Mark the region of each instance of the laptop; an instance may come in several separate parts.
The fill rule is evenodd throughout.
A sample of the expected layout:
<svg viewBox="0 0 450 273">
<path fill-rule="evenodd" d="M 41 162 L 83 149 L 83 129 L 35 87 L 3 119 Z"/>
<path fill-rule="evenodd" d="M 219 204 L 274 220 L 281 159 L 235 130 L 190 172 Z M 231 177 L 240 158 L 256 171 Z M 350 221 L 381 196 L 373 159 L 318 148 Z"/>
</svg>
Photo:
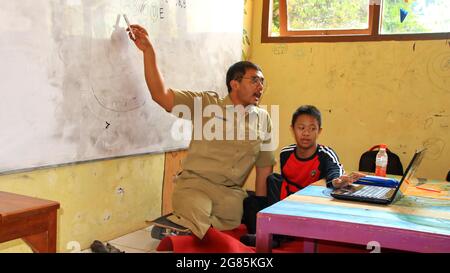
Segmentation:
<svg viewBox="0 0 450 273">
<path fill-rule="evenodd" d="M 402 194 L 398 192 L 404 192 L 408 186 L 407 186 L 421 162 L 425 153 L 425 149 L 416 150 L 416 151 L 405 172 L 401 179 L 396 186 L 388 185 L 378 186 L 363 184 L 358 184 L 359 180 L 348 186 L 343 188 L 333 190 L 331 194 L 334 198 L 339 199 L 357 201 L 380 204 L 391 204 L 396 197 Z"/>
</svg>

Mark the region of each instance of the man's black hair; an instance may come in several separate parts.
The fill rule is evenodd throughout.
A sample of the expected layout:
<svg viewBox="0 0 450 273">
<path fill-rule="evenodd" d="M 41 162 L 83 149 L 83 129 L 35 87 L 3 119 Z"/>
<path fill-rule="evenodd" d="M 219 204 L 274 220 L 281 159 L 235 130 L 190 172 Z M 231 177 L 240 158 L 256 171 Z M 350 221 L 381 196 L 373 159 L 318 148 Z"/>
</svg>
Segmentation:
<svg viewBox="0 0 450 273">
<path fill-rule="evenodd" d="M 232 90 L 230 82 L 233 80 L 237 80 L 240 81 L 245 74 L 248 69 L 254 69 L 258 71 L 262 72 L 261 68 L 257 65 L 251 62 L 247 61 L 241 61 L 232 65 L 228 70 L 226 76 L 226 83 L 228 90 L 229 94 Z"/>
<path fill-rule="evenodd" d="M 295 111 L 292 117 L 291 126 L 294 127 L 294 125 L 297 119 L 300 115 L 309 115 L 313 117 L 318 121 L 319 127 L 320 129 L 321 127 L 321 113 L 315 106 L 311 105 L 302 105 Z"/>
</svg>

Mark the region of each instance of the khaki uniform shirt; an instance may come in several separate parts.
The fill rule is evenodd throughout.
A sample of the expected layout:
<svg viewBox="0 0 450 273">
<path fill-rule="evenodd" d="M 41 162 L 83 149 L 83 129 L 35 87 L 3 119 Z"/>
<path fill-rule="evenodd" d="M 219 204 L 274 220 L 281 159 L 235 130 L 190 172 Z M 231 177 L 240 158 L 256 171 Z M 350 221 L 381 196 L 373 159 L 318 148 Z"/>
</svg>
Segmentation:
<svg viewBox="0 0 450 273">
<path fill-rule="evenodd" d="M 228 94 L 225 98 L 220 98 L 216 92 L 197 92 L 173 90 L 175 96 L 173 114 L 177 115 L 177 108 L 190 111 L 191 116 L 181 118 L 192 119 L 193 127 L 192 139 L 188 150 L 188 154 L 182 165 L 184 171 L 177 179 L 199 179 L 230 187 L 242 187 L 253 166 L 264 167 L 275 165 L 274 152 L 261 150 L 261 144 L 270 143 L 271 121 L 267 111 L 259 107 L 252 105 L 245 108 L 241 106 L 234 106 Z"/>
</svg>

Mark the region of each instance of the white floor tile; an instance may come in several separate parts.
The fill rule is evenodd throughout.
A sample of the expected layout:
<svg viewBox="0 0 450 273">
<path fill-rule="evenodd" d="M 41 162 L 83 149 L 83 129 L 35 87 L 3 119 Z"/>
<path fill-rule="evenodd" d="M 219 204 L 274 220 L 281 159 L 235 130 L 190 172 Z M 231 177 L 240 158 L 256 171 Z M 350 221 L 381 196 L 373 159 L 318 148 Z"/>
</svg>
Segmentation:
<svg viewBox="0 0 450 273">
<path fill-rule="evenodd" d="M 88 249 L 81 250 L 81 253 L 93 253 L 91 249 L 90 248 L 86 248 Z"/>
<path fill-rule="evenodd" d="M 120 245 L 111 243 L 111 245 L 112 245 L 117 248 L 121 251 L 125 251 L 125 253 L 144 253 L 149 252 L 143 250 L 130 247 Z"/>
<path fill-rule="evenodd" d="M 140 230 L 123 236 L 110 241 L 108 242 L 114 245 L 118 245 L 132 248 L 147 252 L 154 250 L 156 250 L 156 248 L 159 244 L 160 241 L 152 238 L 150 233 L 147 229 Z"/>
<path fill-rule="evenodd" d="M 125 251 L 125 253 L 149 253 L 153 251 L 154 250 L 150 251 L 147 252 L 142 250 L 129 247 L 119 245 L 110 243 L 112 245 L 117 248 L 121 251 Z M 93 253 L 91 249 L 89 247 L 88 249 L 82 250 L 81 253 Z"/>
<path fill-rule="evenodd" d="M 111 244 L 122 251 L 125 251 L 125 253 L 170 253 L 173 251 L 155 251 L 160 242 L 161 241 L 151 238 L 151 230 L 153 226 L 149 226 L 149 227 L 133 232 L 112 240 L 108 241 Z M 88 248 L 81 251 L 81 253 L 92 253 L 91 249 Z"/>
</svg>

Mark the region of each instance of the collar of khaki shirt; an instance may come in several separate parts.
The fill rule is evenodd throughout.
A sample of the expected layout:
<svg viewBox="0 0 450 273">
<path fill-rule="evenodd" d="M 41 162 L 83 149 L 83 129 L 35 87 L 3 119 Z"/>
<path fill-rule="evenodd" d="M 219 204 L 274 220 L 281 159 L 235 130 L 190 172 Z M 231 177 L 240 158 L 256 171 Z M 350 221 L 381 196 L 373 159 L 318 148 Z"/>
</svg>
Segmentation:
<svg viewBox="0 0 450 273">
<path fill-rule="evenodd" d="M 235 110 L 236 106 L 233 103 L 229 94 L 222 100 L 222 107 L 224 107 L 227 111 L 230 110 Z M 258 107 L 254 105 L 249 105 L 244 108 L 247 115 L 248 114 L 249 114 L 256 111 Z M 242 107 L 244 106 L 240 105 L 238 105 Z"/>
</svg>

